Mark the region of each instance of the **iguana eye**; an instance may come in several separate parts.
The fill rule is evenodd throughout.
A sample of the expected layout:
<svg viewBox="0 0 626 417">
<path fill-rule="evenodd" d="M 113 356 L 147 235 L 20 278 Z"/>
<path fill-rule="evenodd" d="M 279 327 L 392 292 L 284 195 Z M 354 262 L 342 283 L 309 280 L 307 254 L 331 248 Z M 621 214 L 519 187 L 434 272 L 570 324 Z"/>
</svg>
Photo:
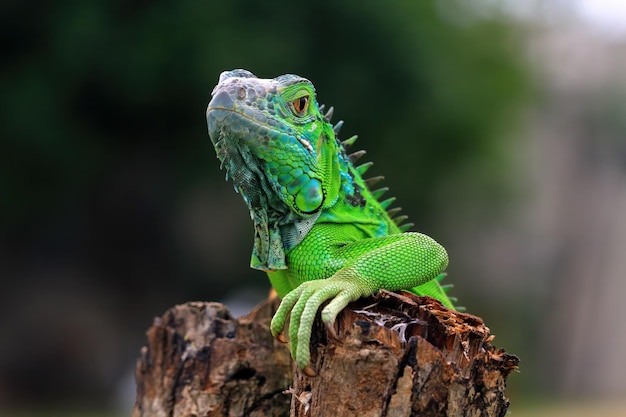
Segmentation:
<svg viewBox="0 0 626 417">
<path fill-rule="evenodd" d="M 308 109 L 309 100 L 309 96 L 306 96 L 306 95 L 292 101 L 291 103 L 294 113 L 296 116 L 301 117 L 305 115 Z"/>
</svg>

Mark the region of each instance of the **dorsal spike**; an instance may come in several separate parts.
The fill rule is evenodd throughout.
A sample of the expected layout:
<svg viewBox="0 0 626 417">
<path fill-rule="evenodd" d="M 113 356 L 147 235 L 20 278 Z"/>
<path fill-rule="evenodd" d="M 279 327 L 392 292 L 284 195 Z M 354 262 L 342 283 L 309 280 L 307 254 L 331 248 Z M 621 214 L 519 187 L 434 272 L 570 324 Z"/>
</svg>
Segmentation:
<svg viewBox="0 0 626 417">
<path fill-rule="evenodd" d="M 335 107 L 331 106 L 324 116 L 324 118 L 326 122 L 330 122 L 334 111 L 334 108 Z"/>
<path fill-rule="evenodd" d="M 402 225 L 399 225 L 398 227 L 401 232 L 405 232 L 412 228 L 414 225 L 414 223 L 406 223 Z"/>
<path fill-rule="evenodd" d="M 372 193 L 372 194 L 377 200 L 385 194 L 389 189 L 388 187 L 383 187 L 378 189 L 370 192 Z"/>
<path fill-rule="evenodd" d="M 383 209 L 387 209 L 396 199 L 395 197 L 392 197 L 380 202 L 380 204 Z"/>
<path fill-rule="evenodd" d="M 336 137 L 339 134 L 340 130 L 342 127 L 344 123 L 343 120 L 340 120 L 332 127 Z"/>
<path fill-rule="evenodd" d="M 368 188 L 371 189 L 371 187 L 375 185 L 381 181 L 384 180 L 384 176 L 378 176 L 376 177 L 372 177 L 364 180 Z"/>
<path fill-rule="evenodd" d="M 401 215 L 394 219 L 393 219 L 396 224 L 399 225 L 403 223 L 404 221 L 408 219 L 408 215 Z"/>
<path fill-rule="evenodd" d="M 351 163 L 354 163 L 359 160 L 362 156 L 366 154 L 366 151 L 364 150 L 360 150 L 348 155 L 349 158 Z"/>
<path fill-rule="evenodd" d="M 325 105 L 323 104 L 321 104 L 318 109 L 319 109 L 319 112 L 323 114 L 325 107 Z"/>
<path fill-rule="evenodd" d="M 396 215 L 403 209 L 400 207 L 397 207 L 387 210 L 387 215 L 388 213 L 389 217 L 393 219 L 395 215 Z"/>
<path fill-rule="evenodd" d="M 341 142 L 344 148 L 346 148 L 354 144 L 358 137 L 357 135 L 353 135 L 353 136 Z"/>
<path fill-rule="evenodd" d="M 447 272 L 443 272 L 436 276 L 435 279 L 439 283 L 448 276 Z"/>
<path fill-rule="evenodd" d="M 358 171 L 359 175 L 361 175 L 365 174 L 370 167 L 375 164 L 372 162 L 367 162 L 355 168 L 357 173 Z"/>
</svg>

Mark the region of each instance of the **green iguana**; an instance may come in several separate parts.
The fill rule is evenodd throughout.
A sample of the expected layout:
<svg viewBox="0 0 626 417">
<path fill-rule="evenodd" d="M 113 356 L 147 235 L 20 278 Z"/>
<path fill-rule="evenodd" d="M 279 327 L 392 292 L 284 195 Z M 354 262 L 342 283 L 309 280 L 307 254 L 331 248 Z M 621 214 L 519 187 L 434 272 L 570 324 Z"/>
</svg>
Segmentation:
<svg viewBox="0 0 626 417">
<path fill-rule="evenodd" d="M 443 247 L 425 234 L 405 231 L 413 224 L 400 225 L 407 216 L 395 217 L 400 209 L 387 210 L 395 198 L 378 200 L 388 188 L 370 189 L 382 176 L 365 180 L 361 177 L 372 164 L 353 165 L 364 151 L 347 154 L 346 149 L 356 141 L 354 136 L 342 142 L 336 138 L 343 122 L 331 125 L 332 106 L 326 114 L 317 102 L 314 87 L 307 79 L 290 74 L 271 79 L 260 79 L 247 70 L 238 69 L 221 73 L 206 112 L 209 133 L 218 157 L 226 171 L 226 178 L 233 180 L 236 191 L 242 195 L 249 208 L 255 231 L 251 267 L 265 271 L 282 301 L 271 322 L 271 332 L 282 341 L 286 341 L 281 332 L 290 314 L 289 335 L 292 355 L 298 367 L 310 375 L 316 374 L 309 366 L 311 329 L 317 312 L 323 303 L 328 302 L 320 313 L 330 335 L 334 335 L 334 322 L 337 315 L 349 302 L 371 295 L 380 290 L 405 290 L 439 299 L 446 307 L 455 308 L 439 282 L 448 263 L 447 253 Z"/>
</svg>

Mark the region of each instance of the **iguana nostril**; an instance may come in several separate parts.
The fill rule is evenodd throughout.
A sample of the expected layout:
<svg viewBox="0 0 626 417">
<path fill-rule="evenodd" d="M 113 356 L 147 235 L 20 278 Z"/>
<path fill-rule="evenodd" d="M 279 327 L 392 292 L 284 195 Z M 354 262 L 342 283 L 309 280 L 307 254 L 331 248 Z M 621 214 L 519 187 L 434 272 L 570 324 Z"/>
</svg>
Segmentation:
<svg viewBox="0 0 626 417">
<path fill-rule="evenodd" d="M 238 91 L 238 97 L 241 101 L 242 100 L 246 98 L 246 92 L 245 88 L 241 87 L 240 87 Z"/>
<path fill-rule="evenodd" d="M 234 104 L 230 96 L 226 91 L 222 90 L 213 97 L 208 106 L 208 110 L 215 109 L 233 109 Z"/>
</svg>

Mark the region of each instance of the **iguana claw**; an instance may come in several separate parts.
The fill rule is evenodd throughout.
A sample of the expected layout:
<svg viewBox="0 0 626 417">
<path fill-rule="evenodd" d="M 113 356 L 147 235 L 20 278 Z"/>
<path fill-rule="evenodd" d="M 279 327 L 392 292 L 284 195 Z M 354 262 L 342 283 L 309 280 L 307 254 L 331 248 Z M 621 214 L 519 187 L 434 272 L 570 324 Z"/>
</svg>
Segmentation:
<svg viewBox="0 0 626 417">
<path fill-rule="evenodd" d="M 327 331 L 328 336 L 335 340 L 338 340 L 338 336 L 336 332 L 334 324 L 335 324 L 334 320 L 325 323 L 325 327 Z"/>
<path fill-rule="evenodd" d="M 282 332 L 276 335 L 276 339 L 280 342 L 284 344 L 288 344 L 289 342 L 289 340 L 285 337 L 283 333 Z"/>
<path fill-rule="evenodd" d="M 316 377 L 317 375 L 317 373 L 308 365 L 303 368 L 303 372 L 308 376 L 311 377 Z"/>
</svg>

